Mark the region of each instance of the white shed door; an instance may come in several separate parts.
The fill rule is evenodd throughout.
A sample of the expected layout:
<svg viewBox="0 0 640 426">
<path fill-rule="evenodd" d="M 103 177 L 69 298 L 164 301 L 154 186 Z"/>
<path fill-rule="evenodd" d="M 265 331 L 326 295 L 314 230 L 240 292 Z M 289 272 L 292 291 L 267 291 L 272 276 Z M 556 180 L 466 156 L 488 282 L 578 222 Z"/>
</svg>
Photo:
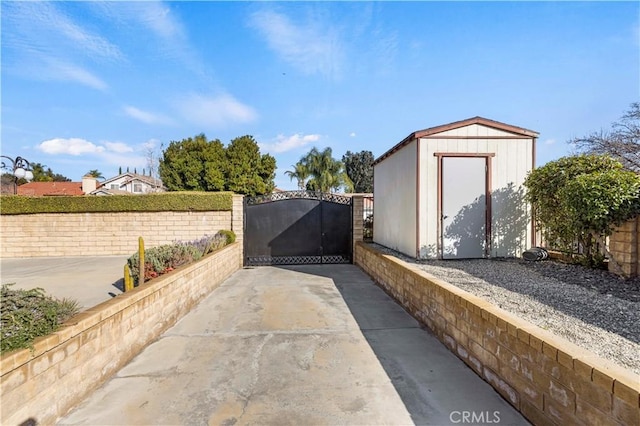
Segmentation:
<svg viewBox="0 0 640 426">
<path fill-rule="evenodd" d="M 442 255 L 443 259 L 478 258 L 485 257 L 487 201 L 486 196 L 486 159 L 475 157 L 442 157 L 442 220 L 441 224 L 442 240 Z"/>
</svg>

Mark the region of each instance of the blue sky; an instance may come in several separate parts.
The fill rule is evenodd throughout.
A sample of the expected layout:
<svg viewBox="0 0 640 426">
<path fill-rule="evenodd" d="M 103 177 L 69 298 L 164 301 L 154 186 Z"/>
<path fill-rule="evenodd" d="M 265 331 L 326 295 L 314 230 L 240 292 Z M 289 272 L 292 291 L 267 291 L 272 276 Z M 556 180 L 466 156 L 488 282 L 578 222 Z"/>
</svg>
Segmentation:
<svg viewBox="0 0 640 426">
<path fill-rule="evenodd" d="M 1 2 L 1 119 L 2 155 L 26 157 L 76 181 L 93 168 L 111 178 L 120 167 L 141 170 L 146 167 L 149 148 L 159 155 L 162 144 L 203 133 L 226 144 L 235 137 L 250 134 L 277 160 L 276 186 L 285 189 L 296 187 L 283 173 L 313 146 L 332 148 L 336 159 L 350 151 L 371 150 L 376 158 L 413 131 L 479 116 L 538 131 L 538 165 L 570 153 L 569 138 L 608 128 L 640 97 L 640 6 L 638 2 L 136 2 Z"/>
</svg>

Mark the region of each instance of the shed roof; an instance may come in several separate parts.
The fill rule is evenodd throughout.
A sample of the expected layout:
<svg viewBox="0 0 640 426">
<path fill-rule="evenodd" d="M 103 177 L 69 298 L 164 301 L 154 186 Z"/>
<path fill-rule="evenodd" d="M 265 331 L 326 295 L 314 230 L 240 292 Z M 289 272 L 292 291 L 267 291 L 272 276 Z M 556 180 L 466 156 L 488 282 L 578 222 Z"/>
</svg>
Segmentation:
<svg viewBox="0 0 640 426">
<path fill-rule="evenodd" d="M 475 124 L 480 124 L 489 127 L 508 132 L 518 136 L 529 138 L 536 138 L 539 134 L 538 132 L 481 117 L 477 116 L 471 118 L 425 129 L 412 132 L 405 138 L 374 161 L 374 165 L 380 162 L 412 141 L 418 139 L 438 134 L 447 131 Z"/>
</svg>

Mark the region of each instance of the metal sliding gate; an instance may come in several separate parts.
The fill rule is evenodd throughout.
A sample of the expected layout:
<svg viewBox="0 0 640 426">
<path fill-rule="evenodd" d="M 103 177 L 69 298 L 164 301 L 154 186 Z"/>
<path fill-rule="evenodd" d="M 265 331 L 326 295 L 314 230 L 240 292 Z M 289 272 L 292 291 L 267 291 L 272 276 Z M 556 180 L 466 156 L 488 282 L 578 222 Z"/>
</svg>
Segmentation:
<svg viewBox="0 0 640 426">
<path fill-rule="evenodd" d="M 244 197 L 244 266 L 300 264 L 341 263 L 352 263 L 352 208 L 351 198 L 341 195 L 307 191 L 288 191 L 253 197 Z"/>
</svg>

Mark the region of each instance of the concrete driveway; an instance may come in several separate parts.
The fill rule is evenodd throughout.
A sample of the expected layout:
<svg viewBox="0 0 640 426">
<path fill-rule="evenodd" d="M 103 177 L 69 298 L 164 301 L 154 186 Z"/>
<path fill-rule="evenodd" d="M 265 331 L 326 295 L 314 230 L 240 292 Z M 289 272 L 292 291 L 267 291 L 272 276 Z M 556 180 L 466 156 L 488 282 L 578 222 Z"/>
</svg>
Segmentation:
<svg viewBox="0 0 640 426">
<path fill-rule="evenodd" d="M 88 256 L 80 257 L 15 258 L 0 259 L 0 278 L 2 284 L 15 283 L 14 288 L 30 289 L 39 287 L 44 289 L 48 294 L 59 299 L 68 298 L 76 300 L 83 310 L 88 309 L 117 295 L 122 293 L 123 268 L 129 256 Z"/>
<path fill-rule="evenodd" d="M 501 424 L 527 424 L 525 420 L 494 391 L 418 324 L 353 265 L 319 265 L 313 266 L 247 268 L 236 272 L 197 307 L 146 349 L 74 410 L 61 420 L 59 424 L 100 424 L 145 425 L 156 424 L 213 425 L 256 424 L 299 425 L 456 424 L 456 411 L 498 412 Z"/>
</svg>

